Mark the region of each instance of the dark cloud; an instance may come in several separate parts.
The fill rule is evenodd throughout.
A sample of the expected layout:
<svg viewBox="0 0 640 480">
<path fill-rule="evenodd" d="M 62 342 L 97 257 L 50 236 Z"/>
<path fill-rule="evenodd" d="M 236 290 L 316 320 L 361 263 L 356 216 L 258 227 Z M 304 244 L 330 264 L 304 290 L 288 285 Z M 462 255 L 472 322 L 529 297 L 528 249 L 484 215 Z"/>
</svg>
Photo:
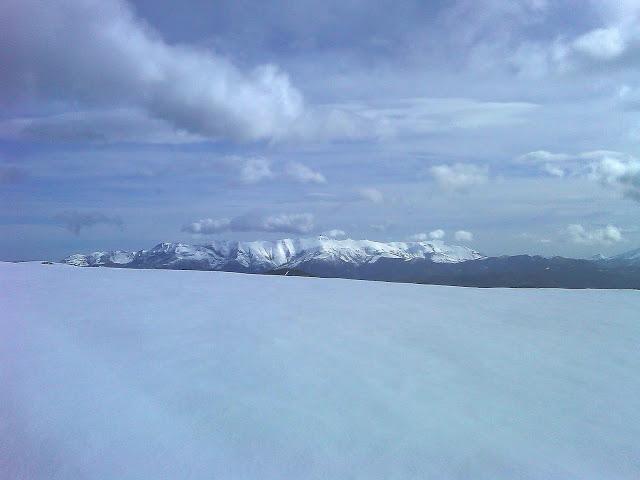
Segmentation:
<svg viewBox="0 0 640 480">
<path fill-rule="evenodd" d="M 79 235 L 82 229 L 98 225 L 104 225 L 113 226 L 122 229 L 124 226 L 124 222 L 120 217 L 114 216 L 108 216 L 99 212 L 90 212 L 68 211 L 59 214 L 54 217 L 55 221 L 76 235 Z"/>
</svg>

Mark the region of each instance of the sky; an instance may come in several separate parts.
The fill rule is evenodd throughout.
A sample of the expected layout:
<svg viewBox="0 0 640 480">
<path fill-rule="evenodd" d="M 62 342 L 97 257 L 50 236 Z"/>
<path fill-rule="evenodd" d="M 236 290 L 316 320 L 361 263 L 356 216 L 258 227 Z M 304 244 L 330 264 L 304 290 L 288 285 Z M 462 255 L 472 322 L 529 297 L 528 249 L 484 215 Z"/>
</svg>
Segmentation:
<svg viewBox="0 0 640 480">
<path fill-rule="evenodd" d="M 0 211 L 0 260 L 58 259 L 75 252 L 146 249 L 164 240 L 203 244 L 214 239 L 254 240 L 319 235 L 386 241 L 431 240 L 467 245 L 488 255 L 525 253 L 577 257 L 614 254 L 640 247 L 640 80 L 640 3 L 633 0 L 583 0 L 333 1 L 79 0 L 5 0 L 0 3 Z"/>
</svg>

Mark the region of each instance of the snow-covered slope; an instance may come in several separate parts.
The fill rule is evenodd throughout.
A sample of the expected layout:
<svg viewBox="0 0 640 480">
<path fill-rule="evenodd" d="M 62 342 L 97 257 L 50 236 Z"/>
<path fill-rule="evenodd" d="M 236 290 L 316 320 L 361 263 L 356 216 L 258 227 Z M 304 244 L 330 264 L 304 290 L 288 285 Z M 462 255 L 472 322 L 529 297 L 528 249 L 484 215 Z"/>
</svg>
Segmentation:
<svg viewBox="0 0 640 480">
<path fill-rule="evenodd" d="M 162 243 L 149 250 L 143 250 L 136 252 L 96 252 L 88 255 L 76 254 L 64 259 L 64 263 L 77 266 L 128 266 L 140 268 L 179 268 L 236 271 L 244 271 L 258 273 L 280 268 L 295 268 L 302 263 L 312 261 L 334 265 L 343 264 L 355 266 L 374 263 L 381 258 L 390 258 L 408 261 L 416 259 L 439 263 L 452 263 L 483 258 L 478 252 L 463 246 L 449 246 L 440 241 L 422 242 L 400 242 L 386 243 L 363 240 L 338 240 L 320 236 L 313 238 L 285 239 L 276 241 L 235 242 L 229 241 L 217 241 L 204 245 L 190 245 L 178 243 Z"/>
<path fill-rule="evenodd" d="M 87 255 L 81 254 L 74 254 L 68 257 L 63 262 L 74 266 L 85 266 L 108 265 L 126 265 L 132 262 L 136 256 L 134 252 L 114 251 L 112 252 L 95 252 Z"/>
<path fill-rule="evenodd" d="M 72 268 L 66 265 L 0 264 L 0 478 L 33 480 L 110 479 L 388 479 L 640 479 L 640 375 L 640 293 L 631 291 L 599 291 L 476 289 L 336 280 L 175 271 Z"/>
</svg>

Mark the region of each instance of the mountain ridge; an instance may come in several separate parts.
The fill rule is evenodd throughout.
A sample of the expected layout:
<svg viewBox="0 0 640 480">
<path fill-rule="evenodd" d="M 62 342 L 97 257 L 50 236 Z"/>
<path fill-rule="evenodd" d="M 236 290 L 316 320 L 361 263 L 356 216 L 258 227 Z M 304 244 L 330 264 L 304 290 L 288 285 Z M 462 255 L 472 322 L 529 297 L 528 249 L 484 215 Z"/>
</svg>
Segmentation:
<svg viewBox="0 0 640 480">
<path fill-rule="evenodd" d="M 438 263 L 449 263 L 484 258 L 480 253 L 467 247 L 447 245 L 440 241 L 418 242 L 381 242 L 349 239 L 339 240 L 321 236 L 317 237 L 247 242 L 221 240 L 199 245 L 163 242 L 150 249 L 131 252 L 117 250 L 87 254 L 74 254 L 62 260 L 63 263 L 78 266 L 130 266 L 158 268 L 162 266 L 179 268 L 198 266 L 203 269 L 220 270 L 247 270 L 254 274 L 278 268 L 294 268 L 297 264 L 312 260 L 353 264 L 373 263 L 380 258 L 395 258 L 403 260 L 422 259 Z"/>
<path fill-rule="evenodd" d="M 61 262 L 75 266 L 156 269 L 206 270 L 245 273 L 292 275 L 448 285 L 487 287 L 549 288 L 623 288 L 640 289 L 640 249 L 610 257 L 597 256 L 591 259 L 579 259 L 522 255 L 488 257 L 468 247 L 448 245 L 439 240 L 419 242 L 378 242 L 367 240 L 337 239 L 318 237 L 246 242 L 220 240 L 201 245 L 163 242 L 150 249 L 130 252 L 120 250 L 71 255 Z"/>
</svg>

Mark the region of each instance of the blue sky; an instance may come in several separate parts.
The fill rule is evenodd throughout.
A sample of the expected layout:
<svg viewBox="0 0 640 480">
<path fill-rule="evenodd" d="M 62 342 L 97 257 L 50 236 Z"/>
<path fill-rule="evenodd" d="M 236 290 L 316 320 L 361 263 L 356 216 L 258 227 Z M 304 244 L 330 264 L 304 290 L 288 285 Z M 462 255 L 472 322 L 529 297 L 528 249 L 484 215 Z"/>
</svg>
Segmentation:
<svg viewBox="0 0 640 480">
<path fill-rule="evenodd" d="M 448 242 L 468 244 L 488 255 L 522 253 L 583 257 L 598 253 L 611 254 L 638 247 L 640 100 L 640 4 L 634 1 L 391 1 L 287 2 L 223 1 L 5 0 L 0 6 L 0 216 L 0 259 L 60 258 L 75 251 L 146 248 L 165 240 L 203 243 L 212 238 L 267 239 L 343 230 L 348 237 L 387 240 L 439 237 Z"/>
</svg>

